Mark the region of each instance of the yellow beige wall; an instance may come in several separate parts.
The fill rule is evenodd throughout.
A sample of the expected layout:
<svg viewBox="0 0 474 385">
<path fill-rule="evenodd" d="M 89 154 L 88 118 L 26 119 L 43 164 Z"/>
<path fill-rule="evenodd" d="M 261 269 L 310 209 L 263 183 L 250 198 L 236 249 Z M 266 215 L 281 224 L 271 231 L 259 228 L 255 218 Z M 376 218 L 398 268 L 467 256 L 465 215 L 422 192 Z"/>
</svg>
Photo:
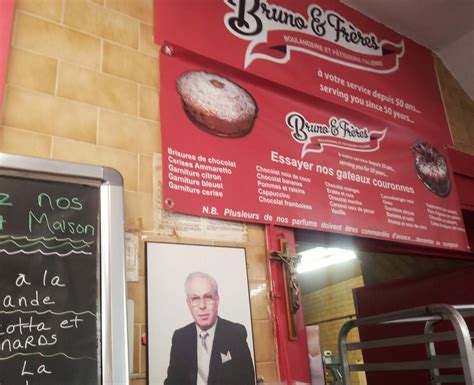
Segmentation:
<svg viewBox="0 0 474 385">
<path fill-rule="evenodd" d="M 143 242 L 149 240 L 197 243 L 173 237 L 167 238 L 156 236 L 153 227 L 152 176 L 152 155 L 161 151 L 158 101 L 159 79 L 159 48 L 152 41 L 152 0 L 17 0 L 0 136 L 0 151 L 5 152 L 114 167 L 124 176 L 126 230 L 138 234 Z M 264 228 L 258 225 L 248 225 L 248 241 L 236 245 L 246 247 L 247 254 L 257 373 L 268 381 L 278 380 L 270 309 Z M 142 242 L 140 254 L 139 283 L 129 283 L 129 297 L 135 301 L 133 385 L 145 385 L 146 351 L 139 339 L 145 332 L 145 304 L 144 255 Z M 208 240 L 207 244 L 223 244 Z"/>
<path fill-rule="evenodd" d="M 152 193 L 152 154 L 160 151 L 158 95 L 159 84 L 158 67 L 158 48 L 152 41 L 152 0 L 17 0 L 17 4 L 0 130 L 0 151 L 114 167 L 124 175 L 126 230 L 136 232 L 144 242 L 146 239 L 187 242 L 177 238 L 161 238 L 154 235 Z M 257 365 L 257 374 L 269 381 L 277 380 L 276 355 L 273 340 L 273 328 L 269 302 L 269 284 L 267 270 L 263 226 L 249 225 L 249 241 L 238 245 L 247 247 L 250 287 L 259 288 L 251 298 Z M 456 148 L 474 154 L 474 107 L 445 68 L 437 61 L 438 72 Z M 136 378 L 144 377 L 146 370 L 145 348 L 140 345 L 139 337 L 145 332 L 145 292 L 143 242 L 140 257 L 140 282 L 129 284 L 129 296 L 136 301 L 134 357 L 133 371 Z M 135 379 L 133 385 L 144 385 L 144 379 Z"/>
<path fill-rule="evenodd" d="M 435 56 L 435 67 L 437 71 L 440 86 L 450 129 L 454 148 L 461 151 L 474 155 L 474 101 L 470 98 L 443 64 L 439 58 Z"/>
<path fill-rule="evenodd" d="M 325 351 L 329 350 L 335 353 L 339 351 L 338 346 L 338 339 L 339 331 L 343 323 L 355 317 L 355 310 L 352 293 L 353 288 L 364 286 L 362 275 L 354 278 L 331 285 L 304 295 L 303 299 L 304 317 L 306 325 L 319 325 L 319 331 L 321 351 Z M 362 362 L 362 355 L 360 351 L 354 351 L 349 353 L 349 359 L 351 363 Z M 359 335 L 356 328 L 349 334 L 348 342 L 359 342 Z M 351 373 L 352 384 L 360 384 L 359 376 L 355 373 Z"/>
</svg>

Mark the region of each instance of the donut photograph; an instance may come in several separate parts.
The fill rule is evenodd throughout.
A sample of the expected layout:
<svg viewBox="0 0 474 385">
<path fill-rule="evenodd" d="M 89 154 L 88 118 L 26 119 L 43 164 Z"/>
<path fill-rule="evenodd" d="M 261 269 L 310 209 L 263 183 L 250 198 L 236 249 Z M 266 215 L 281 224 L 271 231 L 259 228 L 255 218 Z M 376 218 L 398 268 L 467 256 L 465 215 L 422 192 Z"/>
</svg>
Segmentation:
<svg viewBox="0 0 474 385">
<path fill-rule="evenodd" d="M 181 98 L 184 111 L 190 120 L 198 127 L 208 133 L 216 136 L 233 138 L 245 136 L 251 131 L 256 117 L 258 109 L 254 99 L 246 90 L 228 79 L 216 74 L 197 70 L 183 73 L 176 80 L 177 91 Z"/>
<path fill-rule="evenodd" d="M 440 197 L 445 197 L 449 195 L 451 187 L 446 159 L 440 154 L 437 148 L 430 145 L 428 143 L 417 140 L 412 147 L 412 152 L 415 162 L 415 166 L 418 177 L 429 190 Z"/>
</svg>

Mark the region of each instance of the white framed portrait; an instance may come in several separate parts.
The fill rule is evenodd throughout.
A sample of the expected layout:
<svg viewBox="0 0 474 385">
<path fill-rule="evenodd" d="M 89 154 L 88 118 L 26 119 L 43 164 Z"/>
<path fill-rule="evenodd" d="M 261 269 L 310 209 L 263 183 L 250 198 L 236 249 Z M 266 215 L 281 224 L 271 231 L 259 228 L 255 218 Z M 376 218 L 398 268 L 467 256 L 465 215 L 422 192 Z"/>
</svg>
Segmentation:
<svg viewBox="0 0 474 385">
<path fill-rule="evenodd" d="M 255 385 L 255 363 L 245 248 L 208 246 L 153 242 L 146 242 L 147 315 L 148 385 Z"/>
</svg>

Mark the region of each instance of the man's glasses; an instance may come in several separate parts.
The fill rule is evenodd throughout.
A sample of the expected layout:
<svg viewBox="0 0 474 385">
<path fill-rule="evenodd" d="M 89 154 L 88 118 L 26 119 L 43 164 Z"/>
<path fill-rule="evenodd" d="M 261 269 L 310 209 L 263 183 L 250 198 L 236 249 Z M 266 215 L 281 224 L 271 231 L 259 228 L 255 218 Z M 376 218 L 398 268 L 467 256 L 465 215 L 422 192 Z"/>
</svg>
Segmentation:
<svg viewBox="0 0 474 385">
<path fill-rule="evenodd" d="M 215 301 L 216 297 L 212 294 L 206 294 L 203 296 L 192 296 L 188 297 L 188 299 L 192 307 L 196 307 L 200 305 L 202 300 L 203 302 L 204 300 L 205 305 L 209 305 Z"/>
</svg>

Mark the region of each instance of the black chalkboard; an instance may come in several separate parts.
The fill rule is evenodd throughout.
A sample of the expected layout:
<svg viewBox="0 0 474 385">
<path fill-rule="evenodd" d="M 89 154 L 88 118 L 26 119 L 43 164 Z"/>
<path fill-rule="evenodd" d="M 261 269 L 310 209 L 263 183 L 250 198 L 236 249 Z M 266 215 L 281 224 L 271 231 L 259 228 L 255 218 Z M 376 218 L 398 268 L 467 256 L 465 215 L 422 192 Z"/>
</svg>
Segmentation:
<svg viewBox="0 0 474 385">
<path fill-rule="evenodd" d="M 100 217 L 100 190 L 98 186 L 33 179 L 6 175 L 0 177 L 0 385 L 92 385 L 101 384 L 100 275 Z"/>
</svg>

